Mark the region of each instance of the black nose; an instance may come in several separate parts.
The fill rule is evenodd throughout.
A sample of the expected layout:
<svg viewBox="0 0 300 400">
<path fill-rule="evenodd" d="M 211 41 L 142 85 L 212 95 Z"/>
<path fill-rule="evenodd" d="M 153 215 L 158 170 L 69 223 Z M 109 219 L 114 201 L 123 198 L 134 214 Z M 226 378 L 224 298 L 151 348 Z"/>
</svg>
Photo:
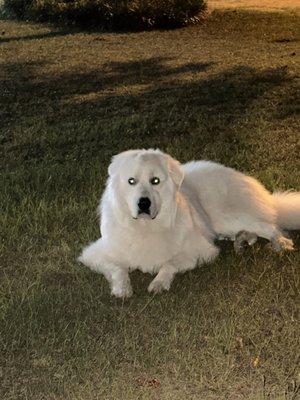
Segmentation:
<svg viewBox="0 0 300 400">
<path fill-rule="evenodd" d="M 151 202 L 149 198 L 147 197 L 141 197 L 138 202 L 138 205 L 139 209 L 145 212 L 146 211 L 148 211 L 151 205 Z"/>
</svg>

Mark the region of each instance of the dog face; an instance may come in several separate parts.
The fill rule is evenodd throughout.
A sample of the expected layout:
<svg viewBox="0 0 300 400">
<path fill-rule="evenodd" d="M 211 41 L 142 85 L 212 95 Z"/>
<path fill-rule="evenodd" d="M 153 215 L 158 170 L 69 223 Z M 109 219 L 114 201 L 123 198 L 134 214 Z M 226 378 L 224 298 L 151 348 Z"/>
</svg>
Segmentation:
<svg viewBox="0 0 300 400">
<path fill-rule="evenodd" d="M 182 182 L 183 178 L 183 172 L 179 162 L 158 150 L 131 150 L 121 153 L 114 157 L 109 168 L 110 179 L 112 180 L 117 207 L 128 213 L 129 217 L 135 220 L 141 219 L 150 220 L 154 220 L 162 214 L 168 212 L 175 200 L 176 193 Z"/>
</svg>

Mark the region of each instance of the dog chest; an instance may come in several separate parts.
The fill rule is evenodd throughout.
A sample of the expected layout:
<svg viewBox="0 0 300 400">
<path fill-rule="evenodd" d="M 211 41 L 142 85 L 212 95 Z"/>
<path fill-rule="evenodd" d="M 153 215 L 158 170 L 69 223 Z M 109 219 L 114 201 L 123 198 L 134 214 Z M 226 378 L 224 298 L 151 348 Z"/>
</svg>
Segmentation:
<svg viewBox="0 0 300 400">
<path fill-rule="evenodd" d="M 153 272 L 160 266 L 168 261 L 177 254 L 180 249 L 182 242 L 182 238 L 173 233 L 171 234 L 167 232 L 139 232 L 122 230 L 122 232 L 119 231 L 117 236 L 111 237 L 109 247 L 112 246 L 111 251 L 120 262 L 129 266 L 133 269 L 139 268 L 144 272 Z"/>
</svg>

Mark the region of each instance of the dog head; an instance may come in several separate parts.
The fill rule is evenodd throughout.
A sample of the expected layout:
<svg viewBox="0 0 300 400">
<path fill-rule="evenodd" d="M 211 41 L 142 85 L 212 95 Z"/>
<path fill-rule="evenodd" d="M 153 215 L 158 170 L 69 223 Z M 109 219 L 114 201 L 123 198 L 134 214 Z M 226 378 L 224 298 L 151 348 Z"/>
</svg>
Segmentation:
<svg viewBox="0 0 300 400">
<path fill-rule="evenodd" d="M 151 150 L 130 150 L 114 156 L 108 170 L 115 200 L 115 206 L 130 218 L 136 220 L 142 219 L 151 221 L 157 219 L 162 218 L 173 210 L 176 199 L 176 194 L 183 180 L 184 176 L 180 163 L 168 155 L 158 150 Z"/>
</svg>

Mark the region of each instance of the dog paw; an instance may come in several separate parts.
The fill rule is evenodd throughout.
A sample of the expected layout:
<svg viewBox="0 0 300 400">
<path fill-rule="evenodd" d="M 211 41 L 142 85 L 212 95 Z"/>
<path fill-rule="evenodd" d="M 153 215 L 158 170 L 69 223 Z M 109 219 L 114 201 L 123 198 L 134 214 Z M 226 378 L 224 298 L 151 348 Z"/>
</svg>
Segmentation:
<svg viewBox="0 0 300 400">
<path fill-rule="evenodd" d="M 287 238 L 283 236 L 278 236 L 280 237 L 273 238 L 271 241 L 271 245 L 274 250 L 278 252 L 279 252 L 286 250 L 290 250 L 288 251 L 294 250 L 294 245 L 292 240 Z"/>
<path fill-rule="evenodd" d="M 76 260 L 77 262 L 85 265 L 85 266 L 89 266 L 88 265 L 87 261 L 83 255 L 82 253 L 81 255 L 76 258 Z"/>
<path fill-rule="evenodd" d="M 242 231 L 238 232 L 235 238 L 234 244 L 234 248 L 236 252 L 236 253 L 240 253 L 243 251 L 244 247 L 244 243 L 248 243 L 249 246 L 252 246 L 257 240 L 258 236 L 254 233 L 246 231 Z"/>
<path fill-rule="evenodd" d="M 131 297 L 133 293 L 131 285 L 126 285 L 128 286 L 118 286 L 112 287 L 111 294 L 116 297 L 119 298 L 127 298 Z"/>
<path fill-rule="evenodd" d="M 148 287 L 148 292 L 156 293 L 160 293 L 165 290 L 169 290 L 170 288 L 170 283 L 154 279 L 150 284 Z"/>
</svg>

